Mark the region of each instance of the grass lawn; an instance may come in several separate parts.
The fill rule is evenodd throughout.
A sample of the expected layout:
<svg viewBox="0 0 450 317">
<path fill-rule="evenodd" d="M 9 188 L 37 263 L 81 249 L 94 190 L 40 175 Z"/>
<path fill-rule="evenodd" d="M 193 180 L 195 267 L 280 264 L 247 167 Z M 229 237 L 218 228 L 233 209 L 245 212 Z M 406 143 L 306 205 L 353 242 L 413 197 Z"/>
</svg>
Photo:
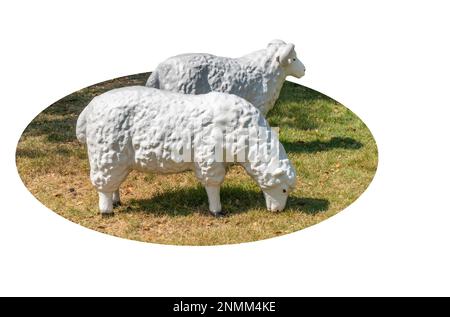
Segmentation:
<svg viewBox="0 0 450 317">
<path fill-rule="evenodd" d="M 133 85 L 144 85 L 149 73 L 144 73 L 111 80 L 83 89 L 65 97 L 47 108 L 34 119 L 24 131 L 17 148 L 16 159 L 19 173 L 25 185 L 38 200 L 61 216 L 91 229 L 124 238 L 156 243 L 190 245 L 208 245 L 246 242 L 269 238 L 297 231 L 327 219 L 345 208 L 360 196 L 372 180 L 377 166 L 377 147 L 371 133 L 362 121 L 348 109 L 326 96 L 308 88 L 288 82 L 284 86 L 277 104 L 268 116 L 271 127 L 280 126 L 280 139 L 297 170 L 298 178 L 297 188 L 289 197 L 286 209 L 279 214 L 266 211 L 262 192 L 240 166 L 233 166 L 229 169 L 221 191 L 222 208 L 228 213 L 227 217 L 216 219 L 209 215 L 206 192 L 198 183 L 192 172 L 169 175 L 157 175 L 132 172 L 121 187 L 122 206 L 117 209 L 115 217 L 103 218 L 98 213 L 98 196 L 89 180 L 89 167 L 85 145 L 78 142 L 75 136 L 75 126 L 78 115 L 94 96 L 114 88 Z"/>
</svg>

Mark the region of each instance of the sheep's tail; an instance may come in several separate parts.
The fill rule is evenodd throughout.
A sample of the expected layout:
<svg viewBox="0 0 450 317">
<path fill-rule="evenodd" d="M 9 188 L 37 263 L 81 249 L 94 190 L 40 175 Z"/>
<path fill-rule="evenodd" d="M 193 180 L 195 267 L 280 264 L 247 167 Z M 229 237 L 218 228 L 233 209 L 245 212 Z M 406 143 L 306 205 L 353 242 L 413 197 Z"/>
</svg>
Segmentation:
<svg viewBox="0 0 450 317">
<path fill-rule="evenodd" d="M 83 143 L 86 143 L 86 135 L 87 117 L 88 113 L 89 115 L 90 109 L 90 103 L 80 114 L 77 121 L 76 128 L 76 136 L 79 141 Z"/>
<path fill-rule="evenodd" d="M 146 86 L 149 87 L 155 88 L 159 89 L 160 87 L 158 72 L 157 71 L 153 71 L 155 72 L 152 72 L 147 81 Z"/>
</svg>

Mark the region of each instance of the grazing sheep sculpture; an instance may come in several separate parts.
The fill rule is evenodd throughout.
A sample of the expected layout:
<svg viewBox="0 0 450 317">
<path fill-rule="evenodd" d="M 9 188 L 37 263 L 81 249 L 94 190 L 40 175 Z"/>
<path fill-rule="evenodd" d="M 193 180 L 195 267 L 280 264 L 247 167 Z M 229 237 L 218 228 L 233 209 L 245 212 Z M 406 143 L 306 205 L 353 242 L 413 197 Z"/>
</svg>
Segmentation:
<svg viewBox="0 0 450 317">
<path fill-rule="evenodd" d="M 220 57 L 208 54 L 185 54 L 172 57 L 159 64 L 148 80 L 145 86 L 188 94 L 203 94 L 213 91 L 231 93 L 246 99 L 256 107 L 266 116 L 268 112 L 275 105 L 286 77 L 290 75 L 299 78 L 305 74 L 305 67 L 297 57 L 293 44 L 287 44 L 280 40 L 274 40 L 268 44 L 267 48 L 252 53 L 239 58 L 232 58 Z"/>
<path fill-rule="evenodd" d="M 174 173 L 193 169 L 196 176 L 206 189 L 209 201 L 209 211 L 215 215 L 221 215 L 220 186 L 224 179 L 226 166 L 234 162 L 242 165 L 250 176 L 259 184 L 265 196 L 267 208 L 273 211 L 281 211 L 285 206 L 288 194 L 296 185 L 296 173 L 275 133 L 269 133 L 269 138 L 264 139 L 258 131 L 271 129 L 260 111 L 243 99 L 233 95 L 213 92 L 200 96 L 180 94 L 141 86 L 114 89 L 94 98 L 82 112 L 78 118 L 76 132 L 78 140 L 87 144 L 90 167 L 90 178 L 99 195 L 99 207 L 101 214 L 112 214 L 114 205 L 120 202 L 119 187 L 131 170 L 149 171 L 159 173 Z M 279 146 L 279 150 L 270 152 L 267 160 L 263 160 L 260 153 L 249 146 L 244 147 L 244 159 L 237 163 L 238 147 L 233 148 L 230 160 L 214 160 L 214 153 L 221 153 L 229 149 L 220 134 L 228 131 L 233 139 L 247 131 L 258 136 L 263 142 L 262 146 Z M 186 160 L 181 159 L 173 154 L 180 153 L 182 148 L 185 153 L 194 153 Z M 199 134 L 207 137 L 198 141 Z"/>
</svg>

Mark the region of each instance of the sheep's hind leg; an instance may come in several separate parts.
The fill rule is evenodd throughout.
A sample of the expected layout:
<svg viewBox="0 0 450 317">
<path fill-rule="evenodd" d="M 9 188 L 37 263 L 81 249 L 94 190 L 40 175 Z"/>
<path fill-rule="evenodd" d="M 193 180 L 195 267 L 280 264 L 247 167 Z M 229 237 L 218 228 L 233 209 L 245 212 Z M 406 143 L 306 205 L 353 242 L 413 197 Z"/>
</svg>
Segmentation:
<svg viewBox="0 0 450 317">
<path fill-rule="evenodd" d="M 99 197 L 99 209 L 102 216 L 111 216 L 114 214 L 113 211 L 113 193 L 111 192 L 102 192 L 98 191 Z"/>
<path fill-rule="evenodd" d="M 214 185 L 206 185 L 205 188 L 208 196 L 210 213 L 216 217 L 221 217 L 225 215 L 222 211 L 220 199 L 220 186 Z"/>
<path fill-rule="evenodd" d="M 119 189 L 115 191 L 114 191 L 112 195 L 112 199 L 113 207 L 117 207 L 121 205 L 120 196 L 120 194 Z"/>
<path fill-rule="evenodd" d="M 108 171 L 108 175 L 103 172 L 97 172 L 101 169 L 99 168 L 91 170 L 91 181 L 95 187 L 96 185 L 99 196 L 99 209 L 102 216 L 113 215 L 113 208 L 119 204 L 120 204 L 120 197 L 119 190 L 120 184 L 124 181 L 128 174 L 129 170 L 126 165 L 117 166 L 112 169 Z"/>
</svg>

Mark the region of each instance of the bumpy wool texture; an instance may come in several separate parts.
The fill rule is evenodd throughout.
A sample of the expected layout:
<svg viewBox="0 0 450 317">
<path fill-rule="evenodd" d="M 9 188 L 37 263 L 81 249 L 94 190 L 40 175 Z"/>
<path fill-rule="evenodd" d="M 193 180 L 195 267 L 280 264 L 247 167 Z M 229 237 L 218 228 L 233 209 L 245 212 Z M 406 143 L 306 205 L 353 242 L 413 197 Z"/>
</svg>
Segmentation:
<svg viewBox="0 0 450 317">
<path fill-rule="evenodd" d="M 76 133 L 79 140 L 87 144 L 90 166 L 90 176 L 92 183 L 98 191 L 111 192 L 116 191 L 131 170 L 149 171 L 159 173 L 174 173 L 192 169 L 203 185 L 220 185 L 224 179 L 226 163 L 215 161 L 212 156 L 213 148 L 220 144 L 215 132 L 232 132 L 235 136 L 245 129 L 257 131 L 261 128 L 270 129 L 260 111 L 243 99 L 233 95 L 213 92 L 203 95 L 186 95 L 145 87 L 135 86 L 111 90 L 93 99 L 80 115 L 77 124 Z M 244 166 L 249 175 L 264 189 L 282 186 L 295 187 L 296 173 L 276 135 L 272 135 L 267 142 L 278 143 L 280 148 L 279 154 L 275 153 L 269 160 L 264 161 L 256 159 L 239 163 Z M 193 154 L 193 163 L 175 159 L 169 154 L 174 151 L 180 153 L 187 143 Z M 186 140 L 187 131 L 196 136 L 202 134 L 209 136 L 199 143 Z"/>
<path fill-rule="evenodd" d="M 292 44 L 287 44 L 280 40 L 273 40 L 265 49 L 257 51 L 239 58 L 220 57 L 209 54 L 185 54 L 172 57 L 159 64 L 147 81 L 146 86 L 188 94 L 204 94 L 211 91 L 224 92 L 234 94 L 247 100 L 260 110 L 265 115 L 274 106 L 286 77 L 290 75 L 300 78 L 304 75 L 305 67 L 296 57 L 296 53 Z"/>
</svg>

